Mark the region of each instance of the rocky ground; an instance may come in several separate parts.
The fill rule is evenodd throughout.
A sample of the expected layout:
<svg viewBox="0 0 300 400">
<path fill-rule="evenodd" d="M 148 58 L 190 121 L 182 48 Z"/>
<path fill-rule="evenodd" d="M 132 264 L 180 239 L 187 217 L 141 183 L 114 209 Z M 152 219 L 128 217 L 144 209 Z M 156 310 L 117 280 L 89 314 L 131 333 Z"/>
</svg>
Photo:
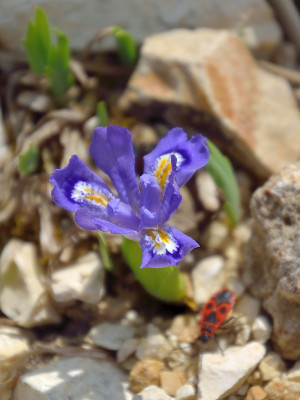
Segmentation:
<svg viewBox="0 0 300 400">
<path fill-rule="evenodd" d="M 280 39 L 272 47 L 261 39 L 261 47 L 252 48 L 231 31 L 205 28 L 193 31 L 182 29 L 151 36 L 142 45 L 137 66 L 132 70 L 121 65 L 115 54 L 77 54 L 71 65 L 77 83 L 68 91 L 63 104 L 58 104 L 48 93 L 47 83 L 30 74 L 22 57 L 3 52 L 0 59 L 0 94 L 2 114 L 0 120 L 0 307 L 2 314 L 0 329 L 0 383 L 1 399 L 24 400 L 39 399 L 210 400 L 224 399 L 233 400 L 295 400 L 300 398 L 300 240 L 299 236 L 300 172 L 300 121 L 299 103 L 300 78 L 296 42 Z M 180 268 L 185 274 L 196 308 L 159 302 L 146 293 L 129 270 L 120 254 L 121 237 L 105 236 L 115 267 L 113 271 L 106 270 L 100 256 L 97 233 L 76 228 L 72 215 L 55 206 L 51 201 L 49 176 L 55 168 L 64 167 L 72 154 L 76 154 L 98 173 L 88 153 L 88 148 L 97 119 L 95 112 L 98 99 L 107 101 L 111 123 L 125 125 L 131 130 L 137 154 L 137 172 L 142 171 L 142 158 L 172 126 L 182 126 L 190 133 L 200 132 L 217 144 L 233 163 L 241 194 L 242 208 L 240 222 L 231 229 L 223 207 L 224 199 L 206 170 L 199 171 L 183 190 L 183 201 L 171 223 L 200 242 L 201 247 L 186 257 Z M 199 310 L 212 294 L 225 287 L 235 291 L 237 300 L 230 325 L 218 333 L 218 344 L 212 339 L 207 345 L 199 344 Z M 40 151 L 38 170 L 33 174 L 25 175 L 18 173 L 18 156 L 26 150 L 32 142 Z"/>
</svg>

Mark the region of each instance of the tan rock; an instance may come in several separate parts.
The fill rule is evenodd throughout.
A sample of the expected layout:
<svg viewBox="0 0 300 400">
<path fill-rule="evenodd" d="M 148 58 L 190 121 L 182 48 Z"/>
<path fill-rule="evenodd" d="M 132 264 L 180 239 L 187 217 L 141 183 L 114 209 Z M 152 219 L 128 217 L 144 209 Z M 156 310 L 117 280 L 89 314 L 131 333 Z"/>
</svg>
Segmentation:
<svg viewBox="0 0 300 400">
<path fill-rule="evenodd" d="M 261 376 L 262 380 L 267 381 L 272 379 L 281 377 L 282 373 L 286 370 L 286 366 L 280 355 L 274 352 L 269 352 L 260 363 L 258 368 L 261 373 Z"/>
<path fill-rule="evenodd" d="M 288 371 L 286 375 L 286 379 L 300 383 L 300 361 L 297 361 L 292 368 Z"/>
<path fill-rule="evenodd" d="M 168 394 L 174 397 L 176 393 L 179 388 L 186 382 L 186 378 L 182 372 L 178 370 L 173 370 L 175 371 L 162 371 L 160 375 L 160 384 L 163 390 Z"/>
<path fill-rule="evenodd" d="M 265 386 L 264 390 L 265 390 L 268 396 L 268 400 L 299 400 L 300 396 L 300 383 L 288 381 L 280 380 L 273 380 Z"/>
<path fill-rule="evenodd" d="M 265 400 L 267 396 L 267 394 L 262 387 L 258 386 L 252 386 L 247 393 L 246 400 Z"/>
<path fill-rule="evenodd" d="M 141 110 L 149 115 L 153 109 L 157 118 L 159 111 L 172 125 L 184 125 L 188 119 L 193 128 L 204 129 L 204 133 L 212 139 L 230 155 L 260 177 L 265 178 L 278 169 L 299 157 L 300 153 L 300 115 L 291 89 L 285 80 L 261 69 L 257 64 L 241 40 L 230 32 L 210 29 L 200 29 L 193 31 L 179 29 L 148 37 L 142 48 L 140 60 L 136 69 L 129 82 L 128 87 L 120 101 L 120 105 L 126 112 Z M 210 118 L 221 127 L 217 135 L 213 133 L 212 124 L 205 122 Z"/>
<path fill-rule="evenodd" d="M 163 367 L 163 363 L 159 360 L 145 359 L 147 360 L 142 360 L 136 363 L 135 367 L 131 371 L 129 377 L 129 387 L 134 393 L 138 393 L 148 386 L 152 385 L 159 386 L 160 382 L 160 375 Z"/>
<path fill-rule="evenodd" d="M 0 307 L 3 313 L 15 321 L 21 326 L 30 327 L 59 322 L 60 318 L 51 303 L 46 282 L 46 278 L 38 261 L 36 246 L 30 242 L 26 242 L 16 239 L 11 239 L 6 245 L 1 253 L 0 264 Z"/>
</svg>

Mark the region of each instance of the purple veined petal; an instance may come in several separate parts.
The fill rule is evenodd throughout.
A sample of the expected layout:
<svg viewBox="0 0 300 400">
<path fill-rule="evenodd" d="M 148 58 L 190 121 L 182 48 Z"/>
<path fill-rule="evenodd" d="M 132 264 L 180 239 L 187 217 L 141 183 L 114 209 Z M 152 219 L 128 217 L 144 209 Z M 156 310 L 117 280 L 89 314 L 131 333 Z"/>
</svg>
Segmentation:
<svg viewBox="0 0 300 400">
<path fill-rule="evenodd" d="M 131 230 L 138 231 L 140 220 L 135 213 L 133 209 L 129 205 L 124 203 L 119 199 L 116 198 L 110 201 L 107 206 L 108 218 L 110 222 L 121 227 L 125 227 Z"/>
<path fill-rule="evenodd" d="M 136 231 L 132 229 L 126 227 L 122 227 L 115 224 L 110 221 L 94 216 L 88 213 L 88 211 L 84 209 L 79 209 L 75 214 L 75 221 L 77 225 L 85 229 L 90 230 L 100 230 L 104 232 L 110 232 L 113 234 L 121 234 L 131 239 L 136 240 L 140 238 L 140 234 Z"/>
<path fill-rule="evenodd" d="M 166 137 L 162 138 L 152 152 L 144 156 L 144 173 L 151 174 L 157 177 L 158 181 L 164 181 L 171 171 L 170 162 L 170 156 L 173 154 L 176 158 L 176 181 L 179 187 L 180 187 L 189 180 L 196 170 L 206 165 L 209 159 L 209 150 L 206 144 L 206 138 L 199 134 L 194 136 L 189 140 L 187 140 L 187 135 L 182 128 L 174 128 L 167 133 Z"/>
<path fill-rule="evenodd" d="M 195 248 L 199 247 L 198 243 L 188 236 L 184 234 L 174 227 L 164 226 L 164 229 L 154 230 L 156 229 L 145 231 L 140 243 L 142 250 L 142 259 L 141 268 L 149 267 L 150 268 L 162 268 L 170 265 L 177 266 L 182 259 L 188 252 Z"/>
<path fill-rule="evenodd" d="M 111 180 L 117 191 L 122 202 L 129 204 L 136 210 L 138 209 L 139 199 L 140 194 L 135 171 L 135 158 L 131 135 L 128 129 L 117 126 L 110 126 L 106 127 L 97 127 L 94 132 L 93 138 L 89 149 L 91 154 L 94 159 L 97 166 L 110 177 Z"/>
<path fill-rule="evenodd" d="M 64 168 L 55 170 L 50 178 L 50 182 L 54 184 L 54 187 L 51 194 L 54 202 L 59 206 L 67 210 L 74 212 L 82 208 L 86 208 L 90 213 L 101 217 L 107 214 L 106 208 L 109 201 L 115 197 L 105 182 L 85 165 L 86 164 L 75 155 L 71 157 L 68 165 Z"/>
<path fill-rule="evenodd" d="M 140 180 L 141 190 L 141 202 L 140 215 L 141 221 L 139 230 L 141 230 L 163 226 L 177 209 L 182 199 L 177 185 L 174 181 L 174 173 L 172 173 L 165 189 L 163 193 L 155 177 L 147 174 L 142 175 Z"/>
<path fill-rule="evenodd" d="M 140 223 L 139 230 L 143 231 L 142 230 L 155 227 L 161 225 L 160 219 L 161 209 L 161 201 L 162 191 L 155 177 L 145 174 L 140 177 L 141 194 L 140 213 L 141 222 Z"/>
</svg>

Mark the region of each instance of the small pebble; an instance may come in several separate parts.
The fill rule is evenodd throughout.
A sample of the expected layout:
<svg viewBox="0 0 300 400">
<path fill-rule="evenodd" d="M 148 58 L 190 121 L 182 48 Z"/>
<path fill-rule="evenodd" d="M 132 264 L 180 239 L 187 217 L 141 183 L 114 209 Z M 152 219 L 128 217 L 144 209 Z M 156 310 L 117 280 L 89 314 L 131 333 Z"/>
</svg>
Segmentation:
<svg viewBox="0 0 300 400">
<path fill-rule="evenodd" d="M 160 384 L 163 390 L 168 394 L 174 397 L 176 393 L 179 388 L 186 382 L 186 378 L 182 372 L 178 370 L 173 370 L 175 371 L 162 371 L 160 375 Z"/>
<path fill-rule="evenodd" d="M 211 212 L 215 212 L 220 209 L 221 205 L 217 187 L 215 182 L 212 178 L 211 174 L 204 170 L 202 170 L 196 174 L 196 187 L 198 195 L 198 198 L 202 204 L 205 210 Z"/>
<path fill-rule="evenodd" d="M 252 386 L 249 390 L 246 397 L 246 400 L 265 400 L 267 396 L 267 394 L 263 389 L 262 387 L 258 386 Z"/>
<path fill-rule="evenodd" d="M 196 391 L 194 386 L 190 384 L 187 383 L 180 387 L 177 391 L 175 397 L 176 400 L 194 400 L 196 395 Z"/>
<path fill-rule="evenodd" d="M 118 350 L 117 355 L 117 361 L 118 363 L 122 363 L 125 360 L 130 356 L 135 353 L 136 350 L 138 345 L 140 344 L 140 339 L 138 338 L 133 338 L 126 340 L 123 342 Z"/>
<path fill-rule="evenodd" d="M 217 290 L 221 289 L 224 284 L 224 275 L 222 272 L 224 265 L 224 258 L 218 255 L 214 255 L 203 259 L 197 263 L 197 264 L 193 269 L 191 275 L 191 279 L 193 284 L 194 292 L 194 299 L 195 303 L 199 305 L 205 303 Z"/>
<path fill-rule="evenodd" d="M 132 327 L 126 326 L 120 325 L 122 324 L 104 322 L 93 327 L 90 332 L 89 336 L 94 343 L 99 346 L 111 350 L 119 350 L 124 342 L 124 341 L 129 339 L 133 337 L 134 331 Z"/>
<path fill-rule="evenodd" d="M 267 317 L 263 316 L 264 315 L 260 315 L 255 318 L 255 319 L 252 326 L 252 334 L 254 339 L 262 343 L 266 343 L 270 338 L 272 333 L 272 327 Z"/>
<path fill-rule="evenodd" d="M 228 237 L 229 233 L 229 230 L 227 226 L 221 222 L 217 221 L 213 221 L 209 226 L 206 232 L 204 239 L 206 243 L 206 247 L 210 250 L 221 250 L 223 247 L 225 242 Z"/>
<path fill-rule="evenodd" d="M 160 331 L 149 323 L 147 337 L 142 339 L 140 343 L 137 348 L 136 353 L 137 358 L 141 360 L 147 358 L 151 358 L 158 359 L 162 360 L 169 355 L 169 353 L 173 350 L 172 347 L 163 334 L 159 332 Z"/>
<path fill-rule="evenodd" d="M 156 386 L 152 385 L 147 387 L 137 394 L 138 395 L 133 396 L 132 400 L 173 400 L 173 398 L 168 395 L 160 388 Z"/>
<path fill-rule="evenodd" d="M 264 389 L 268 396 L 267 399 L 270 400 L 299 400 L 300 396 L 300 383 L 296 382 L 295 382 L 276 379 L 271 381 L 264 387 Z"/>
<path fill-rule="evenodd" d="M 297 361 L 292 368 L 288 371 L 286 375 L 286 379 L 288 379 L 288 380 L 300 383 L 300 361 Z"/>
<path fill-rule="evenodd" d="M 282 373 L 286 370 L 286 366 L 284 362 L 278 353 L 273 352 L 269 352 L 263 359 L 260 363 L 258 368 L 261 374 L 262 380 L 267 381 L 272 380 L 272 379 L 281 377 Z"/>
<path fill-rule="evenodd" d="M 160 382 L 160 375 L 163 368 L 163 364 L 160 360 L 155 360 L 147 359 L 145 360 L 138 361 L 134 367 L 130 372 L 129 379 L 129 387 L 134 393 L 138 393 L 148 386 L 153 385 L 159 386 Z"/>
</svg>

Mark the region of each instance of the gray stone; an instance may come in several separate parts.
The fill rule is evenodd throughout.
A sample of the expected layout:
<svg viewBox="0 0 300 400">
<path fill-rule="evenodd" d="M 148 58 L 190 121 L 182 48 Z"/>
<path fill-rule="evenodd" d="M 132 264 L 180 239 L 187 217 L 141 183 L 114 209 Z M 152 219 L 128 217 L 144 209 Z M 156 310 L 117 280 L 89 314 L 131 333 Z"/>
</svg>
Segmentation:
<svg viewBox="0 0 300 400">
<path fill-rule="evenodd" d="M 184 2 L 176 0 L 142 0 L 126 0 L 121 2 L 117 0 L 106 1 L 90 0 L 87 4 L 80 1 L 56 0 L 43 0 L 38 3 L 46 12 L 51 23 L 65 32 L 70 39 L 71 46 L 75 49 L 80 49 L 101 29 L 111 25 L 118 25 L 130 31 L 139 44 L 149 35 L 178 27 L 187 28 L 207 27 L 231 29 L 239 34 L 248 44 L 250 48 L 261 56 L 269 56 L 280 43 L 282 32 L 274 17 L 271 7 L 263 0 L 188 0 Z M 22 49 L 21 38 L 25 36 L 28 20 L 34 16 L 34 7 L 37 3 L 31 0 L 1 0 L 0 31 L 1 43 L 3 47 L 13 51 Z M 112 41 L 105 41 L 104 45 L 110 46 L 114 45 Z"/>
<path fill-rule="evenodd" d="M 263 305 L 273 318 L 274 327 L 272 339 L 284 358 L 296 360 L 300 355 L 300 267 L 299 263 L 300 255 L 300 236 L 299 232 L 300 220 L 299 206 L 300 202 L 300 161 L 283 169 L 272 177 L 254 193 L 251 203 L 251 208 L 253 219 L 253 233 L 250 241 L 246 249 L 244 267 L 252 292 L 263 300 Z"/>
<path fill-rule="evenodd" d="M 104 348 L 111 350 L 119 350 L 124 342 L 129 339 L 131 339 L 134 335 L 134 329 L 129 326 L 125 326 L 117 323 L 113 323 L 103 322 L 93 327 L 90 332 L 90 337 L 93 342 L 97 345 Z"/>
<path fill-rule="evenodd" d="M 14 392 L 13 400 L 62 400 L 66 399 L 79 400 L 103 400 L 112 399 L 129 400 L 131 396 L 128 391 L 127 394 L 122 384 L 127 380 L 127 376 L 119 369 L 111 363 L 107 361 L 98 361 L 82 357 L 75 357 L 60 360 L 35 371 L 30 372 L 20 377 Z"/>
</svg>

